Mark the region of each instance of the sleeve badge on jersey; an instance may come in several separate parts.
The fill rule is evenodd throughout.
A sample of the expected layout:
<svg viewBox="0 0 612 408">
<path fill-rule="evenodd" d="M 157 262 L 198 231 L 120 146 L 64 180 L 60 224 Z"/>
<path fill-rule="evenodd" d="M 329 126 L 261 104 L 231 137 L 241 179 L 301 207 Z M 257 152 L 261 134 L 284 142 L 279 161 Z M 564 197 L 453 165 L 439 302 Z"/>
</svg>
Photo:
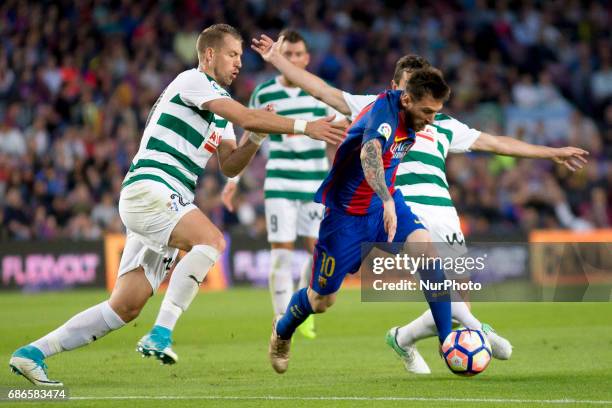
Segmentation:
<svg viewBox="0 0 612 408">
<path fill-rule="evenodd" d="M 215 81 L 212 80 L 210 81 L 213 88 L 213 89 L 223 96 L 229 96 L 229 93 L 224 89 Z"/>
<path fill-rule="evenodd" d="M 392 130 L 391 126 L 387 123 L 382 123 L 377 130 L 379 134 L 383 136 L 387 140 L 390 138 Z"/>
</svg>

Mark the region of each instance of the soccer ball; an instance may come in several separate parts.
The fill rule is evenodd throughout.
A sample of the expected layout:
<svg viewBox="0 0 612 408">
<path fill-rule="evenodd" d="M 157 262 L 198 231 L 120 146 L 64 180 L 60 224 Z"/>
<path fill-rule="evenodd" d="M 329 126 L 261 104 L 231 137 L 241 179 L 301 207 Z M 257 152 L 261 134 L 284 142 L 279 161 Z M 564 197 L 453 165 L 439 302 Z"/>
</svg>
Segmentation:
<svg viewBox="0 0 612 408">
<path fill-rule="evenodd" d="M 451 332 L 446 338 L 442 345 L 441 351 L 446 364 L 453 373 L 464 376 L 472 376 L 480 373 L 484 371 L 490 363 L 492 354 L 491 347 L 486 337 L 480 330 L 459 329 Z"/>
</svg>

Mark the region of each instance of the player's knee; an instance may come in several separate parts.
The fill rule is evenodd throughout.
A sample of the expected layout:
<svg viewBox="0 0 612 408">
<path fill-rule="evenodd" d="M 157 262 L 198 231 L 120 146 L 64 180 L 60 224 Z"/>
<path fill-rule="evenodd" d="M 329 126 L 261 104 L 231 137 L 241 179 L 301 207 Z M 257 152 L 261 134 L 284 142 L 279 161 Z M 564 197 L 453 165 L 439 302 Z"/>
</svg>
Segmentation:
<svg viewBox="0 0 612 408">
<path fill-rule="evenodd" d="M 134 304 L 124 304 L 122 305 L 114 306 L 113 309 L 120 317 L 125 323 L 127 323 L 137 318 L 142 310 L 142 306 Z"/>
<path fill-rule="evenodd" d="M 313 312 L 319 314 L 319 313 L 323 313 L 327 310 L 328 306 L 326 302 L 320 301 L 316 301 L 310 306 L 312 306 Z"/>
<path fill-rule="evenodd" d="M 215 248 L 220 253 L 224 252 L 224 251 L 226 247 L 226 242 L 224 237 L 222 233 L 218 232 L 220 233 L 216 234 L 212 241 L 209 245 Z"/>
<path fill-rule="evenodd" d="M 217 230 L 212 235 L 209 231 L 208 236 L 198 237 L 191 242 L 187 252 L 188 252 L 196 245 L 205 245 L 210 246 L 216 249 L 220 254 L 224 251 L 226 247 L 226 242 L 224 237 L 222 233 Z"/>
<path fill-rule="evenodd" d="M 327 306 L 328 308 L 334 305 L 335 303 L 336 298 L 335 294 L 327 297 Z"/>
<path fill-rule="evenodd" d="M 429 233 L 425 230 L 421 229 L 420 230 L 414 231 L 408 238 L 406 247 L 406 251 L 410 256 L 415 257 L 425 256 L 428 257 L 437 257 L 437 252 L 431 240 Z"/>
<path fill-rule="evenodd" d="M 330 295 L 328 296 L 322 296 L 311 299 L 311 305 L 314 313 L 323 313 L 332 306 L 335 302 L 335 296 Z"/>
</svg>

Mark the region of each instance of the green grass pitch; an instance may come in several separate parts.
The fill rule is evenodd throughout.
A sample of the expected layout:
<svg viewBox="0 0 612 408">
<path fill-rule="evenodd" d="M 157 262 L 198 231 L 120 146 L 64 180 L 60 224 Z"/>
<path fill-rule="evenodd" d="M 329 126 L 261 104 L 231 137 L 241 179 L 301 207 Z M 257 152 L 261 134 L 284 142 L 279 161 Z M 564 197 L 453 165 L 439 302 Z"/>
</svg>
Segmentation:
<svg viewBox="0 0 612 408">
<path fill-rule="evenodd" d="M 153 359 L 142 359 L 135 351 L 135 343 L 152 326 L 162 295 L 153 297 L 139 318 L 122 329 L 86 347 L 48 359 L 51 378 L 63 380 L 72 397 L 81 398 L 53 406 L 96 407 L 255 406 L 454 406 L 603 406 L 612 404 L 612 303 L 475 303 L 474 312 L 481 320 L 491 324 L 515 346 L 511 361 L 493 361 L 484 374 L 471 378 L 458 377 L 448 371 L 439 356 L 433 339 L 420 343 L 419 348 L 434 372 L 428 376 L 410 376 L 384 342 L 384 333 L 392 326 L 406 323 L 426 309 L 425 303 L 361 303 L 359 290 L 341 290 L 336 305 L 327 313 L 316 318 L 319 337 L 312 342 L 295 335 L 289 371 L 283 375 L 275 374 L 267 361 L 267 347 L 272 317 L 269 296 L 267 290 L 236 289 L 218 293 L 201 293 L 179 322 L 175 332 L 175 349 L 181 358 L 176 366 L 161 366 Z M 0 350 L 5 366 L 0 372 L 0 385 L 3 389 L 28 387 L 29 383 L 8 371 L 8 359 L 13 350 L 56 327 L 74 314 L 106 298 L 103 291 L 80 291 L 29 295 L 3 293 L 0 298 Z M 45 405 L 40 402 L 0 402 L 0 407 Z"/>
</svg>

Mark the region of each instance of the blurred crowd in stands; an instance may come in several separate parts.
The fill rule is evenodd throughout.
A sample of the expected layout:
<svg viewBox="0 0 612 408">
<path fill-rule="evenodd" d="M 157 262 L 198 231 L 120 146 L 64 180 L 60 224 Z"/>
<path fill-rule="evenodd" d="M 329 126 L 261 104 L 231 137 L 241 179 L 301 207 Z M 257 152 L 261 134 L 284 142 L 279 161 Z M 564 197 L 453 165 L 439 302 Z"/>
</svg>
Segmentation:
<svg viewBox="0 0 612 408">
<path fill-rule="evenodd" d="M 0 239 L 95 239 L 105 232 L 124 230 L 116 209 L 121 183 L 138 146 L 148 112 L 163 88 L 182 70 L 196 66 L 195 39 L 204 27 L 222 21 L 237 26 L 245 38 L 242 72 L 229 91 L 244 104 L 257 84 L 277 74 L 249 49 L 250 39 L 264 32 L 274 37 L 286 25 L 299 29 L 306 38 L 312 55 L 310 70 L 342 89 L 357 93 L 377 93 L 388 87 L 396 60 L 405 53 L 420 53 L 444 71 L 453 93 L 444 111 L 478 129 L 551 146 L 573 145 L 590 150 L 590 164 L 574 175 L 548 161 L 531 161 L 477 154 L 450 155 L 446 164 L 452 195 L 467 234 L 521 234 L 536 228 L 568 228 L 576 230 L 610 227 L 612 220 L 612 5 L 607 1 L 558 0 L 554 1 L 457 0 L 453 1 L 233 0 L 134 1 L 124 0 L 39 1 L 5 0 L 0 5 Z M 262 187 L 265 161 L 265 147 L 243 177 L 234 215 L 224 210 L 219 195 L 225 182 L 212 159 L 197 189 L 197 203 L 218 225 L 242 227 L 255 236 L 265 233 Z"/>
</svg>

